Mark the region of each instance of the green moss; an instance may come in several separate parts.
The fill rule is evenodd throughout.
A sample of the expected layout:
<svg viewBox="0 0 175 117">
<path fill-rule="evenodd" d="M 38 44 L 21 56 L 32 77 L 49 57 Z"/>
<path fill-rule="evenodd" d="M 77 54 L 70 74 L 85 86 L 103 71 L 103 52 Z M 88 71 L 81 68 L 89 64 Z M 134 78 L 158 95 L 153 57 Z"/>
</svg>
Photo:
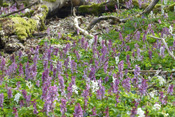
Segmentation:
<svg viewBox="0 0 175 117">
<path fill-rule="evenodd" d="M 56 2 L 56 0 L 44 0 L 42 1 L 52 2 Z"/>
<path fill-rule="evenodd" d="M 168 10 L 173 12 L 175 9 L 174 10 L 175 6 L 175 3 L 171 5 L 168 7 Z"/>
<path fill-rule="evenodd" d="M 23 15 L 29 18 L 33 15 L 34 11 L 35 10 L 29 10 L 31 11 L 26 13 Z"/>
<path fill-rule="evenodd" d="M 137 0 L 133 0 L 132 3 L 134 6 L 135 7 L 139 7 L 139 4 Z"/>
<path fill-rule="evenodd" d="M 149 4 L 145 3 L 144 2 L 141 6 L 142 9 L 146 9 L 144 8 L 148 7 Z"/>
<path fill-rule="evenodd" d="M 45 19 L 48 13 L 48 7 L 46 5 L 42 5 L 41 8 L 45 9 L 42 11 L 43 16 L 38 18 L 40 18 L 41 25 L 40 28 L 40 30 L 45 30 L 46 28 L 44 21 L 45 23 Z"/>
<path fill-rule="evenodd" d="M 14 26 L 13 24 L 14 31 L 20 40 L 24 40 L 27 38 L 25 37 L 31 36 L 34 31 L 36 30 L 37 26 L 37 24 L 35 20 L 31 19 L 25 20 L 24 18 L 18 17 L 14 17 L 10 19 L 14 22 Z"/>
<path fill-rule="evenodd" d="M 9 4 L 5 2 L 3 3 L 3 7 L 9 7 Z"/>
<path fill-rule="evenodd" d="M 159 4 L 156 4 L 153 10 L 154 13 L 157 13 L 161 11 L 161 6 L 163 5 Z"/>
</svg>

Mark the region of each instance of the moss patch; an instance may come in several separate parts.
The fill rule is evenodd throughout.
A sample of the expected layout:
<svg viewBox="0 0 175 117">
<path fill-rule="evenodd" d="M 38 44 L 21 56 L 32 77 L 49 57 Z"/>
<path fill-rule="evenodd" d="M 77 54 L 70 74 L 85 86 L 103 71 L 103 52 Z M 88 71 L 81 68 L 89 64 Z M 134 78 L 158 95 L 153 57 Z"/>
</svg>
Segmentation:
<svg viewBox="0 0 175 117">
<path fill-rule="evenodd" d="M 27 38 L 25 37 L 31 36 L 33 32 L 37 29 L 37 24 L 35 20 L 31 19 L 25 20 L 24 18 L 18 17 L 14 17 L 10 19 L 14 22 L 13 28 L 14 26 L 14 31 L 20 40 L 24 40 Z"/>
<path fill-rule="evenodd" d="M 41 24 L 40 29 L 41 30 L 45 30 L 46 28 L 44 21 L 45 23 L 45 19 L 48 13 L 48 7 L 46 5 L 42 5 L 41 8 L 45 9 L 42 11 L 42 17 L 39 17 L 40 19 Z"/>
<path fill-rule="evenodd" d="M 56 0 L 44 0 L 42 1 L 52 2 L 56 2 Z"/>
</svg>

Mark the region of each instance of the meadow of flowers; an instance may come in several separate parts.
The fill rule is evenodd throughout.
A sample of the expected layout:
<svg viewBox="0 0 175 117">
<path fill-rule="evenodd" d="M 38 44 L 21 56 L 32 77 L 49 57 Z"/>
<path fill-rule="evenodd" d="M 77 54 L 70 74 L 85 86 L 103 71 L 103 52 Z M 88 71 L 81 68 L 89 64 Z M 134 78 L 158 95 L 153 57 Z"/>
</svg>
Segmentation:
<svg viewBox="0 0 175 117">
<path fill-rule="evenodd" d="M 12 54 L 9 59 L 4 56 L 0 56 L 0 116 L 13 117 L 81 117 L 130 117 L 169 117 L 175 117 L 175 83 L 174 79 L 175 65 L 174 59 L 168 54 L 164 44 L 160 40 L 149 37 L 150 35 L 165 38 L 170 51 L 173 52 L 175 49 L 175 39 L 174 32 L 175 22 L 173 12 L 158 17 L 148 16 L 151 19 L 136 18 L 120 26 L 124 27 L 120 30 L 112 30 L 99 36 L 95 35 L 91 40 L 83 36 L 79 36 L 76 40 L 72 40 L 67 43 L 62 44 L 63 41 L 60 32 L 58 38 L 54 39 L 50 38 L 45 39 L 40 42 L 37 47 L 32 48 L 25 53 L 22 51 Z M 60 47 L 55 46 L 55 43 L 62 43 Z"/>
</svg>

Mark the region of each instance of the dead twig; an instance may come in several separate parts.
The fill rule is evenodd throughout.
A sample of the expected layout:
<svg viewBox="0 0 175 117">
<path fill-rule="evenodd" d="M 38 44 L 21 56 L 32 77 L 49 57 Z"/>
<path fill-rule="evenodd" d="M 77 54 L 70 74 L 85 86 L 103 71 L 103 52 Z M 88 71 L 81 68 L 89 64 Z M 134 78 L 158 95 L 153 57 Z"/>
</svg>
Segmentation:
<svg viewBox="0 0 175 117">
<path fill-rule="evenodd" d="M 74 7 L 73 11 L 74 19 L 74 25 L 76 29 L 80 31 L 83 35 L 85 35 L 89 36 L 93 38 L 94 36 L 87 31 L 79 27 L 78 23 L 78 19 L 82 18 L 80 17 L 82 16 L 76 16 L 75 9 Z"/>
<path fill-rule="evenodd" d="M 124 22 L 125 22 L 129 19 L 119 19 L 118 17 L 112 16 L 100 16 L 102 17 L 95 18 L 94 21 L 93 19 L 89 25 L 88 24 L 87 30 L 91 30 L 95 25 L 97 23 L 103 20 L 106 20 L 111 19 L 115 22 L 121 23 Z"/>
<path fill-rule="evenodd" d="M 175 56 L 173 54 L 169 49 L 167 43 L 166 43 L 164 38 L 160 38 L 153 36 L 148 36 L 150 37 L 161 40 L 162 42 L 165 46 L 165 47 L 167 50 L 170 56 L 175 60 Z"/>
</svg>

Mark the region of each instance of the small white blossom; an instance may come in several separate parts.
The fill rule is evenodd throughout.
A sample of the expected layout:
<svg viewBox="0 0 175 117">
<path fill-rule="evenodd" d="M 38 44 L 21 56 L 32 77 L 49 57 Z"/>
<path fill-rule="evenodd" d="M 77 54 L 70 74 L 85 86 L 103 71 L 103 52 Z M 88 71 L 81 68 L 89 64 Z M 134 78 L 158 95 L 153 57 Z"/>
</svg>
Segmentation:
<svg viewBox="0 0 175 117">
<path fill-rule="evenodd" d="M 116 55 L 115 60 L 115 61 L 118 66 L 119 61 L 119 57 L 117 56 Z"/>
<path fill-rule="evenodd" d="M 137 111 L 138 117 L 145 117 L 144 112 L 141 108 L 138 108 Z"/>
<path fill-rule="evenodd" d="M 89 40 L 89 46 L 91 47 L 94 41 L 93 37 L 92 39 Z"/>
<path fill-rule="evenodd" d="M 167 0 L 164 0 L 164 4 L 166 5 L 167 4 Z"/>
<path fill-rule="evenodd" d="M 30 12 L 30 9 L 26 8 L 24 12 L 26 13 Z"/>
<path fill-rule="evenodd" d="M 78 87 L 75 85 L 73 85 L 72 88 L 72 92 L 76 92 L 74 93 L 78 94 Z"/>
<path fill-rule="evenodd" d="M 14 102 L 15 100 L 18 104 L 19 100 L 19 99 L 21 95 L 22 94 L 18 93 L 15 95 Z"/>
<path fill-rule="evenodd" d="M 159 84 L 162 85 L 167 82 L 165 80 L 162 76 L 157 76 L 157 77 L 159 80 Z"/>
<path fill-rule="evenodd" d="M 27 81 L 26 85 L 27 85 L 30 90 L 32 86 L 31 82 Z"/>
<path fill-rule="evenodd" d="M 150 15 L 150 18 L 155 18 L 155 16 L 152 10 L 149 15 Z"/>
<path fill-rule="evenodd" d="M 171 25 L 170 24 L 169 29 L 170 34 L 174 33 L 173 32 L 173 29 Z"/>
<path fill-rule="evenodd" d="M 164 6 L 162 4 L 161 8 L 161 12 L 163 16 L 164 14 Z"/>
<path fill-rule="evenodd" d="M 160 110 L 161 106 L 162 105 L 156 104 L 154 104 L 153 109 L 156 110 Z"/>
<path fill-rule="evenodd" d="M 97 81 L 91 81 L 92 92 L 96 92 L 99 88 L 98 83 Z"/>
</svg>

